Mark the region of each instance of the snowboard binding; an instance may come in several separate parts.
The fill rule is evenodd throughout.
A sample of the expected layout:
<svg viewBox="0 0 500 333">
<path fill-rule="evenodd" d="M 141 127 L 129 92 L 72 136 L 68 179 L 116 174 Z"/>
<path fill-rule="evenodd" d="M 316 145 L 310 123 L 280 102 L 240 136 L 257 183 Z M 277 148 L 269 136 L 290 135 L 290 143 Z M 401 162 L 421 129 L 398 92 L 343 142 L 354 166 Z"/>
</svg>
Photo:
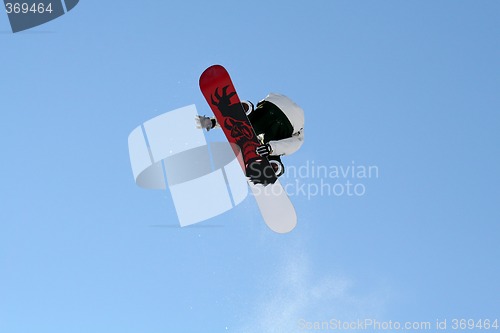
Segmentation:
<svg viewBox="0 0 500 333">
<path fill-rule="evenodd" d="M 257 159 L 252 161 L 246 165 L 246 175 L 252 183 L 257 184 L 261 184 L 265 186 L 269 184 L 273 184 L 279 176 L 283 175 L 285 170 L 284 166 L 281 161 L 279 156 L 269 156 L 269 165 L 263 168 L 262 167 L 263 162 L 264 164 L 264 159 Z"/>
<path fill-rule="evenodd" d="M 283 164 L 278 156 L 274 157 L 275 156 L 271 156 L 270 158 L 269 156 L 269 161 L 274 170 L 276 177 L 279 177 L 284 174 L 285 169 Z"/>
</svg>

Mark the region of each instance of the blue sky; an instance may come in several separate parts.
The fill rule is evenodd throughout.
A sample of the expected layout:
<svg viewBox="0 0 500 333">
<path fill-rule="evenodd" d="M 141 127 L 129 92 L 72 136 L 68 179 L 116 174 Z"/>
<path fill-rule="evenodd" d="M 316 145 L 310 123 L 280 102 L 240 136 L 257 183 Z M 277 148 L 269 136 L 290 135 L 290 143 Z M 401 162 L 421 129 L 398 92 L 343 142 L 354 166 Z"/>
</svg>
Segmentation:
<svg viewBox="0 0 500 333">
<path fill-rule="evenodd" d="M 257 1 L 238 3 L 231 1 L 122 1 L 118 3 L 86 0 L 62 17 L 26 32 L 12 34 L 6 15 L 0 15 L 1 109 L 3 127 L 0 136 L 2 178 L 0 220 L 0 332 L 16 333 L 25 332 L 304 332 L 299 321 L 359 320 L 426 321 L 461 319 L 500 319 L 499 221 L 500 60 L 499 21 L 500 4 L 496 1 Z M 216 62 L 227 67 L 242 98 L 258 101 L 271 91 L 287 94 L 306 110 L 306 142 L 300 151 L 284 160 L 287 165 L 297 167 L 310 163 L 330 167 L 377 166 L 378 178 L 284 178 L 284 184 L 310 186 L 344 184 L 348 180 L 364 187 L 364 195 L 291 195 L 298 214 L 298 227 L 288 235 L 274 234 L 265 226 L 251 197 L 225 214 L 190 228 L 180 228 L 169 192 L 142 190 L 134 184 L 127 149 L 127 135 L 143 122 L 165 112 L 194 103 L 201 113 L 211 114 L 197 86 L 201 71 Z M 221 133 L 209 132 L 208 141 L 224 139 Z"/>
</svg>

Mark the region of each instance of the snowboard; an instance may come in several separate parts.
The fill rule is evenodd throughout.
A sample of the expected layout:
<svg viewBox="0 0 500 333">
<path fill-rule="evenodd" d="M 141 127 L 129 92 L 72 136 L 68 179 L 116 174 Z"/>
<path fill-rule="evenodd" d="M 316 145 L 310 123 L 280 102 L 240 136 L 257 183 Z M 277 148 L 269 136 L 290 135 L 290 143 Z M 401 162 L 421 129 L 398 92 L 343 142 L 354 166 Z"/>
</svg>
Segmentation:
<svg viewBox="0 0 500 333">
<path fill-rule="evenodd" d="M 249 181 L 249 185 L 258 205 L 264 220 L 271 230 L 280 233 L 287 233 L 295 228 L 297 220 L 295 210 L 286 192 L 280 183 L 268 159 L 257 154 L 256 149 L 261 144 L 242 106 L 229 74 L 223 66 L 213 65 L 205 70 L 200 77 L 199 83 L 201 91 L 212 110 L 228 141 L 237 147 L 234 151 L 237 157 L 241 154 L 240 164 Z"/>
</svg>

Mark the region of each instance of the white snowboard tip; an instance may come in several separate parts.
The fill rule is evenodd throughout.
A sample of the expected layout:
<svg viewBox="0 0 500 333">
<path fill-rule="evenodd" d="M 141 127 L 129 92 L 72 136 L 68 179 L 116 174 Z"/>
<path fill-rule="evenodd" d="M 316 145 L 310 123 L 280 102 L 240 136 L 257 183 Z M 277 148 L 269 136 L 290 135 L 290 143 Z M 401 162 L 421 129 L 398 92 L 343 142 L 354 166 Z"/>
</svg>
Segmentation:
<svg viewBox="0 0 500 333">
<path fill-rule="evenodd" d="M 295 210 L 285 190 L 278 180 L 274 183 L 266 186 L 260 185 L 256 185 L 250 182 L 249 185 L 256 200 L 260 211 L 265 222 L 271 230 L 277 233 L 289 233 L 294 229 L 297 223 L 297 218 Z"/>
</svg>

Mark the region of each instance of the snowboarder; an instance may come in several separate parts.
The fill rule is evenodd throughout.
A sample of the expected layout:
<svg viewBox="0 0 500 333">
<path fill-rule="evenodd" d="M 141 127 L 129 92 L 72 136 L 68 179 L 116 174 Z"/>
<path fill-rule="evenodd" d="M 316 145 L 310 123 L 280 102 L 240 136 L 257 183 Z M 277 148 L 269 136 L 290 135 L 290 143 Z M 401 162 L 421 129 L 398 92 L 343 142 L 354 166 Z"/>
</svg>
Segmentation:
<svg viewBox="0 0 500 333">
<path fill-rule="evenodd" d="M 303 143 L 304 137 L 304 113 L 302 109 L 290 99 L 282 94 L 271 93 L 257 104 L 256 109 L 251 101 L 240 101 L 254 130 L 262 144 L 256 149 L 256 153 L 261 156 L 267 156 L 277 176 L 281 176 L 285 170 L 280 158 L 283 155 L 290 155 L 299 149 Z M 198 115 L 195 120 L 198 128 L 203 128 L 208 131 L 219 126 L 217 119 Z"/>
</svg>

